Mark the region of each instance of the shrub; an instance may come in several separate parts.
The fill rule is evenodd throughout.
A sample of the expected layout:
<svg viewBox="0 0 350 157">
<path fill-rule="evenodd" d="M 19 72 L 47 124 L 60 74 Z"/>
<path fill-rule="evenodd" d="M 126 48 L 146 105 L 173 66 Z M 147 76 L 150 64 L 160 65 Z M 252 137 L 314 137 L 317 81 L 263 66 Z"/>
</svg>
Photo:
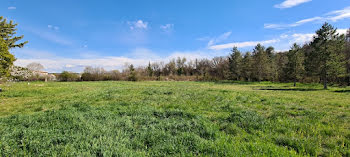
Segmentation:
<svg viewBox="0 0 350 157">
<path fill-rule="evenodd" d="M 77 74 L 66 71 L 63 71 L 62 73 L 58 75 L 58 80 L 61 81 L 67 82 L 68 81 L 78 81 L 80 80 L 80 76 Z"/>
</svg>

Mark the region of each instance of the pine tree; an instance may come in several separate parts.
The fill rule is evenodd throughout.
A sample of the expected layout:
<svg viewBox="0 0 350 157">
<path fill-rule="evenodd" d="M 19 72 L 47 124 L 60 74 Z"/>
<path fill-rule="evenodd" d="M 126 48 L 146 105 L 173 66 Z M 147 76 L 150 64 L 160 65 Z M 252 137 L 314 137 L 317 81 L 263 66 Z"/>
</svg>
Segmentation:
<svg viewBox="0 0 350 157">
<path fill-rule="evenodd" d="M 12 20 L 9 22 L 7 22 L 7 20 L 1 16 L 0 17 L 0 37 L 5 40 L 5 42 L 7 45 L 9 49 L 17 47 L 21 48 L 22 47 L 27 43 L 28 43 L 27 41 L 17 44 L 15 43 L 17 42 L 22 39 L 23 39 L 23 35 L 21 36 L 15 36 L 17 30 L 16 28 L 17 24 L 14 24 Z"/>
<path fill-rule="evenodd" d="M 297 80 L 301 78 L 304 69 L 303 64 L 303 58 L 302 54 L 301 47 L 295 43 L 292 45 L 291 50 L 286 53 L 287 59 L 288 57 L 288 62 L 285 69 L 287 71 L 285 72 L 289 77 L 289 78 L 293 80 L 295 88 Z"/>
<path fill-rule="evenodd" d="M 229 60 L 229 68 L 230 76 L 231 76 L 230 78 L 234 80 L 239 80 L 241 77 L 242 65 L 241 67 L 242 61 L 242 57 L 241 52 L 236 48 L 238 47 L 234 47 L 232 50 L 232 52 L 228 58 Z"/>
<path fill-rule="evenodd" d="M 15 58 L 9 51 L 8 45 L 6 43 L 4 39 L 0 38 L 0 78 L 9 76 L 9 70 L 15 60 Z"/>
<path fill-rule="evenodd" d="M 347 85 L 350 85 L 350 29 L 347 30 L 346 39 L 345 49 L 344 53 L 345 51 L 345 55 L 346 71 L 347 75 L 346 77 L 346 81 Z"/>
<path fill-rule="evenodd" d="M 311 43 L 311 47 L 312 46 L 314 51 L 311 53 L 313 53 L 312 57 L 316 57 L 318 65 L 320 68 L 319 75 L 322 81 L 323 81 L 324 89 L 327 89 L 327 82 L 329 78 L 330 77 L 334 78 L 340 75 L 345 72 L 345 69 L 343 61 L 344 60 L 343 53 L 344 44 L 343 43 L 345 38 L 337 33 L 337 29 L 336 29 L 331 25 L 327 23 L 325 23 L 320 29 L 316 31 L 316 35 Z"/>
<path fill-rule="evenodd" d="M 245 79 L 247 81 L 252 81 L 252 77 L 253 71 L 252 66 L 253 68 L 253 59 L 250 52 L 246 52 L 242 61 L 242 75 Z"/>
<path fill-rule="evenodd" d="M 132 63 L 129 67 L 129 73 L 128 80 L 131 81 L 137 81 L 137 78 L 135 69 Z"/>
<path fill-rule="evenodd" d="M 269 72 L 268 61 L 269 61 L 268 56 L 265 50 L 265 47 L 260 44 L 259 44 L 254 48 L 253 53 L 254 71 L 253 73 L 256 80 L 260 82 L 260 81 L 265 80 L 266 80 Z"/>
</svg>

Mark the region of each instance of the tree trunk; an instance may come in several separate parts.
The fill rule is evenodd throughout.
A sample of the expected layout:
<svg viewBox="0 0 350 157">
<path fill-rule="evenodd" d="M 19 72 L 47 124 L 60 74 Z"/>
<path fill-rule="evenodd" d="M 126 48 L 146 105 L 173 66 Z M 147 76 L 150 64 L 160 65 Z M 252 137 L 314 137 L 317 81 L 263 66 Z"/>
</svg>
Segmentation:
<svg viewBox="0 0 350 157">
<path fill-rule="evenodd" d="M 323 79 L 324 89 L 327 89 L 327 73 L 325 71 Z"/>
<path fill-rule="evenodd" d="M 296 87 L 296 78 L 294 78 L 294 87 Z"/>
</svg>

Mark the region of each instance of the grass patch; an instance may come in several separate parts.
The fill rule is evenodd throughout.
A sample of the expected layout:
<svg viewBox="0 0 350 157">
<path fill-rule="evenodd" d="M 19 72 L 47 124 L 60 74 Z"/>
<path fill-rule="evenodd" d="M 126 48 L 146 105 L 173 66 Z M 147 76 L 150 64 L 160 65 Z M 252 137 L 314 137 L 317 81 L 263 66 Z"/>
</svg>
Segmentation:
<svg viewBox="0 0 350 157">
<path fill-rule="evenodd" d="M 331 87 L 330 90 L 319 90 L 321 86 L 300 84 L 298 88 L 291 87 L 291 84 L 262 82 L 263 83 L 244 83 L 227 81 L 215 83 L 207 82 L 76 82 L 66 83 L 62 82 L 34 83 L 12 83 L 0 85 L 4 91 L 0 93 L 0 155 L 5 156 L 161 156 L 350 156 L 350 99 L 347 92 L 348 88 Z M 284 89 L 282 90 L 255 90 L 257 89 Z"/>
</svg>

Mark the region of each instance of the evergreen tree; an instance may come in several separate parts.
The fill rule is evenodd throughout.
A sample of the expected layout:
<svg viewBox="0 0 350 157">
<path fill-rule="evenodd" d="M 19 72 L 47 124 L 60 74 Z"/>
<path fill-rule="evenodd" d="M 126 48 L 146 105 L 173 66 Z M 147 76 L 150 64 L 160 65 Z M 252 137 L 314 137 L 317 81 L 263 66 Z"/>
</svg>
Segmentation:
<svg viewBox="0 0 350 157">
<path fill-rule="evenodd" d="M 345 49 L 344 53 L 345 51 L 345 55 L 346 71 L 346 76 L 347 74 L 345 81 L 346 79 L 346 84 L 349 85 L 350 85 L 350 29 L 347 30 L 346 39 Z"/>
<path fill-rule="evenodd" d="M 301 47 L 295 43 L 294 43 L 290 51 L 287 52 L 286 55 L 288 59 L 288 63 L 286 64 L 286 68 L 285 68 L 287 76 L 289 76 L 289 79 L 292 79 L 294 83 L 294 88 L 296 85 L 296 83 L 298 79 L 301 79 L 304 68 L 303 65 L 303 58 L 302 54 Z"/>
<path fill-rule="evenodd" d="M 245 79 L 247 81 L 252 81 L 253 67 L 253 59 L 250 52 L 246 52 L 242 61 L 242 75 Z"/>
<path fill-rule="evenodd" d="M 15 61 L 15 57 L 9 52 L 9 49 L 7 44 L 4 39 L 0 38 L 0 78 L 9 76 L 10 73 L 9 72 L 10 67 L 12 66 L 14 61 Z"/>
<path fill-rule="evenodd" d="M 137 78 L 135 69 L 132 63 L 129 67 L 129 73 L 128 80 L 131 81 L 137 81 Z"/>
<path fill-rule="evenodd" d="M 269 65 L 268 60 L 269 62 L 268 56 L 265 50 L 265 47 L 260 44 L 259 44 L 254 48 L 253 53 L 253 59 L 254 65 L 253 63 L 254 69 L 253 74 L 255 79 L 258 81 L 266 80 L 268 75 L 269 69 Z"/>
<path fill-rule="evenodd" d="M 266 49 L 266 54 L 268 58 L 268 60 L 266 72 L 267 79 L 272 81 L 276 81 L 277 77 L 277 68 L 275 63 L 275 59 L 276 57 L 274 47 L 271 46 Z"/>
<path fill-rule="evenodd" d="M 27 43 L 29 43 L 26 41 L 18 44 L 15 42 L 17 42 L 22 39 L 23 39 L 23 35 L 21 36 L 15 36 L 17 30 L 16 28 L 17 24 L 14 24 L 12 20 L 8 22 L 7 21 L 6 19 L 1 16 L 0 17 L 0 36 L 5 42 L 9 49 L 17 47 L 21 48 L 22 47 Z"/>
<path fill-rule="evenodd" d="M 340 36 L 337 32 L 337 28 L 336 30 L 331 24 L 325 23 L 320 29 L 316 31 L 316 35 L 310 45 L 314 48 L 313 49 L 311 57 L 315 57 L 317 61 L 318 65 L 320 68 L 319 75 L 322 81 L 323 81 L 324 89 L 327 89 L 327 82 L 329 78 L 330 77 L 334 78 L 340 75 L 345 72 L 344 64 L 343 61 L 344 59 L 343 54 L 344 42 L 344 36 Z"/>
<path fill-rule="evenodd" d="M 229 68 L 230 76 L 231 76 L 230 78 L 234 80 L 239 80 L 241 76 L 242 66 L 241 67 L 242 61 L 242 57 L 241 52 L 236 48 L 238 47 L 234 47 L 232 50 L 232 52 L 228 58 L 229 60 Z"/>
</svg>

